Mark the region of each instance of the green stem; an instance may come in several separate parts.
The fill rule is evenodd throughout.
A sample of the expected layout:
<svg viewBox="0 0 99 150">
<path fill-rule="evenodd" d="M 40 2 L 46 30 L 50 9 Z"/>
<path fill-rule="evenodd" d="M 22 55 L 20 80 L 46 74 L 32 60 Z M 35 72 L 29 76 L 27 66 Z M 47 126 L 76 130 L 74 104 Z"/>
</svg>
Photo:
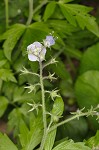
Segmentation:
<svg viewBox="0 0 99 150">
<path fill-rule="evenodd" d="M 43 82 L 43 77 L 42 72 L 43 74 L 42 70 L 43 70 L 42 66 L 42 62 L 41 61 L 39 62 L 40 68 L 40 82 L 41 88 L 42 98 L 42 102 L 43 116 L 43 120 L 44 128 L 44 132 L 43 136 L 40 147 L 40 150 L 43 150 L 45 142 L 47 135 L 47 126 L 46 113 L 45 99 L 45 94 Z"/>
<path fill-rule="evenodd" d="M 29 0 L 29 14 L 28 19 L 26 23 L 26 25 L 30 25 L 33 17 L 33 0 Z"/>
<path fill-rule="evenodd" d="M 33 14 L 34 14 L 40 9 L 47 3 L 48 3 L 48 0 L 46 0 L 44 1 L 34 9 Z"/>
<path fill-rule="evenodd" d="M 73 116 L 73 117 L 67 119 L 51 127 L 48 132 L 50 132 L 57 128 L 58 127 L 68 122 L 70 122 L 70 121 L 80 117 L 85 116 L 89 113 L 87 111 L 86 113 L 82 113 L 78 115 L 78 114 Z"/>
<path fill-rule="evenodd" d="M 5 9 L 6 21 L 6 30 L 9 26 L 9 19 L 8 6 L 8 0 L 4 0 L 5 4 Z"/>
</svg>

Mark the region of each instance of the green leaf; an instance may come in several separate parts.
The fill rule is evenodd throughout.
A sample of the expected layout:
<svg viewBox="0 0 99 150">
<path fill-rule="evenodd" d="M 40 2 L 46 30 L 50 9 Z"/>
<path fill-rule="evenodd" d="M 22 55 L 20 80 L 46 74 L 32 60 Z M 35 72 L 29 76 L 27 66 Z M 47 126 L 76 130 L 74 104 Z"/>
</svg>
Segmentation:
<svg viewBox="0 0 99 150">
<path fill-rule="evenodd" d="M 54 12 L 56 6 L 56 2 L 55 1 L 48 3 L 48 5 L 46 7 L 43 18 L 45 22 L 48 18 L 52 17 L 51 16 Z"/>
<path fill-rule="evenodd" d="M 0 78 L 5 81 L 8 81 L 17 82 L 17 81 L 14 76 L 11 70 L 9 69 L 0 69 Z"/>
<path fill-rule="evenodd" d="M 0 135 L 0 150 L 18 150 L 18 149 L 15 145 L 8 137 L 5 133 L 4 135 Z"/>
<path fill-rule="evenodd" d="M 8 105 L 8 103 L 9 103 L 7 98 L 3 96 L 0 96 L 0 116 L 1 118 L 4 113 Z"/>
<path fill-rule="evenodd" d="M 89 70 L 99 70 L 99 56 L 98 58 L 99 54 L 99 43 L 96 44 L 88 48 L 85 52 L 82 58 L 80 68 L 80 74 L 81 74 Z"/>
<path fill-rule="evenodd" d="M 20 136 L 19 134 L 20 140 L 22 147 L 26 147 L 25 146 L 28 140 L 29 129 L 27 127 L 24 121 L 22 120 L 21 120 L 19 128 L 20 128 Z"/>
<path fill-rule="evenodd" d="M 68 3 L 73 1 L 75 0 L 61 0 L 58 2 L 63 3 Z"/>
<path fill-rule="evenodd" d="M 21 138 L 22 138 L 22 139 L 20 139 L 22 144 L 24 145 L 22 145 L 24 150 L 33 150 L 40 142 L 42 138 L 43 130 L 42 131 L 43 126 L 42 117 L 41 115 L 43 114 L 40 115 L 36 118 L 34 119 L 32 127 L 31 127 L 29 132 L 26 126 L 27 125 L 21 125 L 20 136 L 21 134 L 20 138 Z M 23 137 L 25 134 L 26 137 L 25 136 L 24 140 Z M 24 127 L 24 129 L 21 128 Z M 26 136 L 25 133 L 26 133 L 27 133 Z"/>
<path fill-rule="evenodd" d="M 64 103 L 62 98 L 61 97 L 57 97 L 54 102 L 53 108 L 51 112 L 53 114 L 57 116 L 61 116 L 63 114 L 64 108 Z"/>
<path fill-rule="evenodd" d="M 99 149 L 99 130 L 98 130 L 95 136 L 94 136 L 90 138 L 86 141 L 85 142 L 86 145 L 93 149 L 99 150 L 97 149 Z"/>
<path fill-rule="evenodd" d="M 52 150 L 52 146 L 53 147 L 56 135 L 56 129 L 54 130 L 49 133 L 48 132 L 47 138 L 45 142 L 44 150 Z"/>
<path fill-rule="evenodd" d="M 67 10 L 64 4 L 59 4 L 61 10 L 64 16 L 70 24 L 74 25 L 76 27 L 77 26 L 76 21 L 75 19 L 69 11 L 68 8 Z"/>
<path fill-rule="evenodd" d="M 91 150 L 89 147 L 85 146 L 83 142 L 79 142 L 75 143 L 71 140 L 67 140 L 69 141 L 65 141 L 61 143 L 51 150 Z"/>
<path fill-rule="evenodd" d="M 22 35 L 25 29 L 25 26 L 20 24 L 15 24 L 14 26 L 3 34 L 1 38 L 4 39 L 6 39 L 3 45 L 4 51 L 4 53 L 7 58 L 7 59 L 11 61 L 11 55 L 14 48 L 16 44 Z"/>
<path fill-rule="evenodd" d="M 99 28 L 96 22 L 95 23 L 95 19 L 94 17 L 89 15 L 88 13 L 92 10 L 92 8 L 76 4 L 59 4 L 61 10 L 63 14 L 70 24 L 73 24 L 71 25 L 77 26 L 77 22 L 81 28 L 82 29 L 84 29 L 86 26 L 86 28 L 97 36 L 99 37 Z"/>
<path fill-rule="evenodd" d="M 91 106 L 96 107 L 99 103 L 99 71 L 88 71 L 86 72 L 80 76 L 78 78 L 75 85 L 75 93 L 79 107 L 81 108 L 85 107 L 86 111 L 88 108 L 89 110 Z M 93 125 L 93 128 L 99 128 L 99 124 L 98 123 L 95 119 L 95 116 L 94 118 L 90 117 L 90 120 Z"/>
</svg>

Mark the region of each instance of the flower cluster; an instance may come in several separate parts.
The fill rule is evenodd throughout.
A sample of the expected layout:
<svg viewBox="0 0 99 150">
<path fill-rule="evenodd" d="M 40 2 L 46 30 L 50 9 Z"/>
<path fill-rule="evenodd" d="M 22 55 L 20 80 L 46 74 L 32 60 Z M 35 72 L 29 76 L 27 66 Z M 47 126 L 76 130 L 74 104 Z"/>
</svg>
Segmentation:
<svg viewBox="0 0 99 150">
<path fill-rule="evenodd" d="M 51 34 L 50 36 L 46 36 L 46 39 L 43 40 L 43 44 L 42 44 L 39 42 L 35 42 L 31 44 L 27 47 L 28 57 L 29 60 L 32 61 L 43 61 L 45 58 L 46 50 L 47 46 L 49 49 L 50 47 L 51 46 L 55 44 L 55 40 L 53 36 Z"/>
</svg>

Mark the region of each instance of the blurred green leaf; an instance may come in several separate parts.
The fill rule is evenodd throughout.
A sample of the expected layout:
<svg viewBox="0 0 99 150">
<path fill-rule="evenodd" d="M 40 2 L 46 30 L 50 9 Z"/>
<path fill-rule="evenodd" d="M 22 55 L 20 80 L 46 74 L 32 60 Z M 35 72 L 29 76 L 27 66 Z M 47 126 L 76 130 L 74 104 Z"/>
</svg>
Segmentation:
<svg viewBox="0 0 99 150">
<path fill-rule="evenodd" d="M 0 96 L 0 116 L 1 118 L 4 113 L 8 105 L 8 103 L 9 103 L 7 98 L 3 96 Z"/>
<path fill-rule="evenodd" d="M 3 45 L 4 51 L 4 53 L 7 58 L 7 59 L 11 61 L 11 55 L 14 48 L 16 44 L 22 35 L 25 30 L 25 25 L 20 24 L 16 24 L 12 26 L 12 28 L 7 31 L 0 37 L 2 39 L 0 40 L 5 39 L 6 39 Z"/>
<path fill-rule="evenodd" d="M 0 150 L 18 150 L 18 149 L 15 145 L 8 137 L 5 133 L 4 136 L 2 133 L 0 136 Z"/>
<path fill-rule="evenodd" d="M 92 10 L 92 8 L 76 4 L 63 4 L 59 3 L 60 8 L 62 12 L 65 17 L 69 22 L 71 24 L 75 26 L 77 26 L 77 22 L 81 28 L 82 29 L 84 29 L 86 26 L 86 28 L 97 36 L 99 37 L 99 29 L 97 23 L 96 24 L 95 19 L 94 17 L 89 15 L 88 13 Z"/>
<path fill-rule="evenodd" d="M 75 93 L 79 107 L 82 108 L 86 107 L 84 108 L 87 109 L 85 110 L 90 109 L 91 106 L 96 107 L 99 103 L 99 71 L 88 71 L 86 72 L 80 76 L 78 78 L 75 85 Z M 90 117 L 90 119 L 91 121 L 92 119 L 91 124 L 93 124 L 93 128 L 99 128 L 99 124 L 98 123 L 95 119 L 95 116 L 94 118 Z"/>
<path fill-rule="evenodd" d="M 52 17 L 51 16 L 54 12 L 56 6 L 56 2 L 54 1 L 49 3 L 48 3 L 45 10 L 43 18 L 45 22 L 48 18 Z"/>
<path fill-rule="evenodd" d="M 99 70 L 99 56 L 98 58 L 99 54 L 99 43 L 96 44 L 88 48 L 85 52 L 82 58 L 80 68 L 80 74 L 81 74 L 89 70 Z"/>
<path fill-rule="evenodd" d="M 71 121 L 59 127 L 57 133 L 57 137 L 58 139 L 62 139 L 68 137 L 70 139 L 72 139 L 77 142 L 82 141 L 86 136 L 88 132 L 88 124 L 85 118 L 81 117 L 78 119 L 80 120 L 76 119 Z"/>
<path fill-rule="evenodd" d="M 85 144 L 91 148 L 94 149 L 98 150 L 99 148 L 99 130 L 97 130 L 96 135 L 88 139 L 87 142 L 85 139 Z"/>
<path fill-rule="evenodd" d="M 0 69 L 0 78 L 5 81 L 11 81 L 16 83 L 17 81 L 14 76 L 11 70 L 9 69 Z"/>
</svg>

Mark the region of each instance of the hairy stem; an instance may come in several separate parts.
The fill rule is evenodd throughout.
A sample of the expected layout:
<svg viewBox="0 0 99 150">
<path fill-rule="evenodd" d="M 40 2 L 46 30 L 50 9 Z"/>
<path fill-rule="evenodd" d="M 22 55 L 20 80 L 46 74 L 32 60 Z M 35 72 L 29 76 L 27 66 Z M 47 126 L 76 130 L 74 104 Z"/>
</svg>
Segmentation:
<svg viewBox="0 0 99 150">
<path fill-rule="evenodd" d="M 55 125 L 50 128 L 48 132 L 50 132 L 57 128 L 58 127 L 68 122 L 70 122 L 70 121 L 83 116 L 87 116 L 88 112 L 84 112 L 86 113 L 82 113 L 78 115 L 79 114 L 72 116 L 74 117 L 71 117 Z"/>
<path fill-rule="evenodd" d="M 46 113 L 45 99 L 45 93 L 44 89 L 43 80 L 42 70 L 43 70 L 42 66 L 42 62 L 41 61 L 39 62 L 40 66 L 40 82 L 41 88 L 42 98 L 42 102 L 43 116 L 43 120 L 44 128 L 44 132 L 43 136 L 40 147 L 40 150 L 43 150 L 45 142 L 47 135 L 47 126 Z"/>
<path fill-rule="evenodd" d="M 26 25 L 30 25 L 33 17 L 33 0 L 29 0 L 29 14 L 28 19 L 26 23 Z"/>
<path fill-rule="evenodd" d="M 9 26 L 9 19 L 8 6 L 8 0 L 4 0 L 5 4 L 5 10 L 6 22 L 6 30 Z"/>
</svg>

